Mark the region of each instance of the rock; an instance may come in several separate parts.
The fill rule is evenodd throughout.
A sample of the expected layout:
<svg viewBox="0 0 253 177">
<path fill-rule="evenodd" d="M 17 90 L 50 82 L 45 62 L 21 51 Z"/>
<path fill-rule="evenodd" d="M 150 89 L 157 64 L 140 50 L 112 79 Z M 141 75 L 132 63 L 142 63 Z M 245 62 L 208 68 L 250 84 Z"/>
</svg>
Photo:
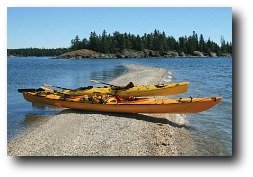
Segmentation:
<svg viewBox="0 0 253 177">
<path fill-rule="evenodd" d="M 204 56 L 203 52 L 198 51 L 194 51 L 193 54 L 193 56 L 204 57 Z"/>
<path fill-rule="evenodd" d="M 209 55 L 211 57 L 217 57 L 217 54 L 214 52 L 210 52 Z"/>
<path fill-rule="evenodd" d="M 145 57 L 145 53 L 143 51 L 139 51 L 131 49 L 125 49 L 122 51 L 121 58 L 124 56 L 126 57 L 124 58 L 144 58 Z"/>
<path fill-rule="evenodd" d="M 177 52 L 173 51 L 169 51 L 165 53 L 167 54 L 164 56 L 173 57 L 178 57 L 179 55 Z"/>
<path fill-rule="evenodd" d="M 125 55 L 117 54 L 116 53 L 116 58 L 126 58 L 126 56 Z"/>
<path fill-rule="evenodd" d="M 135 50 L 131 49 L 125 49 L 121 52 L 119 52 L 115 54 L 106 54 L 90 50 L 86 49 L 80 49 L 82 50 L 78 50 L 65 53 L 56 58 L 103 58 L 140 58 L 159 57 L 203 57 L 208 56 L 213 57 L 217 57 L 217 55 L 215 52 L 205 53 L 198 51 L 194 51 L 192 56 L 183 52 L 177 53 L 179 52 L 174 51 L 162 52 L 146 49 L 145 49 L 142 51 Z M 225 53 L 220 56 L 222 56 L 227 57 L 232 55 Z"/>
<path fill-rule="evenodd" d="M 145 55 L 146 59 L 148 57 L 160 57 L 159 52 L 147 49 L 144 49 L 143 51 Z"/>
<path fill-rule="evenodd" d="M 222 53 L 221 56 L 224 57 L 231 57 L 232 55 L 228 53 Z"/>
<path fill-rule="evenodd" d="M 184 52 L 181 52 L 180 51 L 179 56 L 184 57 L 186 56 Z"/>
<path fill-rule="evenodd" d="M 65 53 L 61 55 L 60 54 L 60 58 L 115 58 L 115 55 L 111 54 L 105 54 L 98 52 L 86 49 L 82 49 L 78 50 Z"/>
</svg>

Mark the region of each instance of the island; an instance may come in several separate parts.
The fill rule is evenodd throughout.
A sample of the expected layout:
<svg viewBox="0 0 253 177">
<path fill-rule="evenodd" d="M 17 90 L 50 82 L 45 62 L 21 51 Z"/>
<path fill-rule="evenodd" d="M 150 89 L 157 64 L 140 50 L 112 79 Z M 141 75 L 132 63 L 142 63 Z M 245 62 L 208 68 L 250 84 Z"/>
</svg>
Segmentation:
<svg viewBox="0 0 253 177">
<path fill-rule="evenodd" d="M 10 56 L 49 56 L 57 58 L 138 58 L 161 57 L 167 58 L 174 57 L 223 57 L 232 56 L 232 42 L 226 42 L 224 38 L 221 35 L 221 41 L 220 45 L 209 38 L 205 40 L 202 34 L 198 35 L 194 30 L 191 36 L 182 36 L 177 39 L 172 36 L 167 36 L 165 33 L 155 29 L 154 32 L 147 34 L 146 32 L 143 36 L 126 33 L 121 33 L 117 31 L 112 34 L 108 34 L 105 30 L 101 34 L 97 35 L 95 31 L 91 33 L 89 38 L 80 39 L 77 34 L 73 40 L 72 38 L 70 47 L 66 48 L 56 48 L 54 49 L 38 48 L 7 49 L 7 55 Z"/>
</svg>

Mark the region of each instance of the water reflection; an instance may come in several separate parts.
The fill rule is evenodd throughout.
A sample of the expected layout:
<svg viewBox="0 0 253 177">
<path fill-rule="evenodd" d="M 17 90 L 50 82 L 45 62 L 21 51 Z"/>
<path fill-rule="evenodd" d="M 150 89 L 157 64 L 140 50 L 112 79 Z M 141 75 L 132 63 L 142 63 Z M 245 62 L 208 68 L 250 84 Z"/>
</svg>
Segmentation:
<svg viewBox="0 0 253 177">
<path fill-rule="evenodd" d="M 46 108 L 46 106 L 42 104 L 36 104 L 32 103 L 32 107 L 36 109 L 45 110 Z"/>
<path fill-rule="evenodd" d="M 125 66 L 121 65 L 115 65 L 113 69 L 100 71 L 92 71 L 90 75 L 90 79 L 93 80 L 99 80 L 104 82 L 108 82 L 112 80 L 112 78 L 115 78 L 123 74 L 127 71 L 127 68 Z"/>
</svg>

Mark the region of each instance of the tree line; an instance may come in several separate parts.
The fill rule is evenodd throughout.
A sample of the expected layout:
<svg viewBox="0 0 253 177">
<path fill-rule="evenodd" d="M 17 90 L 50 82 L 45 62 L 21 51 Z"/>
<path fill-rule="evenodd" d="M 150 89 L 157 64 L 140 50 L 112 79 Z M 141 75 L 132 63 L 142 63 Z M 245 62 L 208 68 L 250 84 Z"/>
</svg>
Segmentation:
<svg viewBox="0 0 253 177">
<path fill-rule="evenodd" d="M 7 49 L 7 55 L 10 56 L 25 56 L 23 57 L 31 56 L 35 56 L 39 57 L 46 56 L 58 56 L 64 53 L 71 51 L 71 49 L 69 48 L 59 48 L 53 49 L 37 48 L 23 48 L 19 49 Z"/>
<path fill-rule="evenodd" d="M 210 36 L 206 41 L 201 33 L 199 36 L 194 30 L 191 36 L 182 36 L 176 39 L 172 36 L 167 36 L 164 31 L 160 32 L 161 31 L 155 29 L 154 32 L 147 34 L 146 32 L 143 36 L 126 33 L 122 33 L 115 31 L 112 35 L 107 33 L 105 30 L 101 34 L 97 34 L 95 31 L 90 33 L 89 39 L 86 38 L 82 39 L 77 35 L 74 39 L 71 40 L 71 49 L 74 50 L 84 49 L 88 49 L 107 54 L 108 53 L 114 53 L 121 52 L 125 49 L 131 49 L 141 51 L 145 49 L 153 50 L 162 53 L 170 51 L 175 51 L 179 53 L 184 52 L 186 54 L 193 55 L 195 51 L 199 51 L 208 54 L 211 52 L 215 52 L 218 56 L 225 54 L 232 54 L 232 42 L 226 42 L 224 38 L 225 37 L 221 37 L 221 44 L 219 45 L 210 39 Z"/>
<path fill-rule="evenodd" d="M 139 51 L 146 49 L 159 52 L 162 55 L 167 52 L 170 51 L 178 52 L 180 54 L 182 53 L 190 55 L 194 55 L 194 52 L 197 51 L 201 52 L 207 55 L 214 51 L 218 56 L 226 55 L 228 54 L 232 55 L 232 42 L 225 41 L 224 37 L 221 36 L 220 45 L 213 41 L 209 38 L 206 40 L 202 34 L 198 35 L 194 30 L 191 36 L 182 36 L 176 39 L 172 36 L 167 36 L 164 31 L 160 32 L 160 31 L 155 29 L 154 32 L 146 33 L 141 36 L 128 33 L 121 33 L 116 31 L 112 34 L 108 34 L 104 29 L 102 34 L 97 34 L 95 31 L 90 33 L 89 39 L 85 38 L 81 39 L 77 34 L 75 38 L 70 41 L 70 48 L 58 48 L 54 49 L 36 48 L 10 49 L 7 50 L 8 57 L 9 56 L 58 56 L 64 53 L 71 51 L 82 49 L 87 49 L 99 52 L 106 54 L 114 54 L 121 53 L 125 49 L 131 49 Z"/>
</svg>

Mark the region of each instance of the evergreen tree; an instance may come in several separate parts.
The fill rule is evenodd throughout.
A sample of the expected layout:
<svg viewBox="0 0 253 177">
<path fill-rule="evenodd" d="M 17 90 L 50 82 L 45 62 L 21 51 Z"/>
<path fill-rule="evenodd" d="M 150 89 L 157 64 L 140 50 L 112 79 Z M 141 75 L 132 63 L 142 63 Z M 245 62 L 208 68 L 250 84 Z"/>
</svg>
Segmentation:
<svg viewBox="0 0 253 177">
<path fill-rule="evenodd" d="M 171 36 L 167 38 L 167 42 L 168 50 L 173 51 L 178 49 L 178 47 L 177 42 L 173 36 Z"/>
<path fill-rule="evenodd" d="M 209 54 L 210 54 L 210 53 L 212 50 L 212 44 L 209 36 L 208 42 L 207 40 L 205 52 Z"/>
<path fill-rule="evenodd" d="M 138 34 L 135 41 L 135 46 L 134 50 L 139 50 L 140 51 L 144 49 L 144 47 L 140 36 Z"/>
<path fill-rule="evenodd" d="M 187 43 L 186 47 L 187 45 L 187 49 L 186 53 L 192 55 L 193 55 L 194 49 L 194 40 L 192 36 L 189 36 L 187 39 Z"/>
<path fill-rule="evenodd" d="M 71 41 L 71 49 L 76 50 L 78 50 L 82 48 L 82 42 L 81 42 L 79 37 L 77 34 L 76 37 L 72 40 Z"/>
<path fill-rule="evenodd" d="M 228 45 L 226 45 L 226 42 L 223 36 L 221 36 L 221 52 L 222 54 L 226 54 L 227 53 L 227 49 Z"/>
<path fill-rule="evenodd" d="M 167 38 L 165 33 L 163 30 L 161 37 L 161 43 L 162 41 L 163 49 L 162 47 L 163 52 L 167 52 L 168 50 Z"/>
<path fill-rule="evenodd" d="M 85 38 L 84 38 L 81 43 L 81 48 L 83 49 L 88 48 L 89 44 L 89 41 Z"/>
<path fill-rule="evenodd" d="M 187 45 L 186 47 L 187 42 L 187 38 L 182 36 L 183 37 L 179 37 L 179 52 L 186 52 L 187 50 Z"/>
<path fill-rule="evenodd" d="M 193 49 L 194 51 L 198 50 L 198 36 L 196 32 L 194 30 L 193 33 L 192 38 L 193 42 L 192 40 L 193 45 Z"/>
<path fill-rule="evenodd" d="M 115 44 L 116 50 L 118 52 L 122 52 L 125 48 L 126 47 L 125 42 L 124 35 L 119 33 L 118 31 L 117 31 L 113 33 L 113 40 Z"/>
<path fill-rule="evenodd" d="M 124 34 L 125 47 L 128 49 L 131 49 L 132 47 L 131 41 L 130 40 L 130 36 L 131 36 L 129 32 L 129 34 L 125 33 Z"/>
<path fill-rule="evenodd" d="M 156 29 L 154 30 L 153 41 L 153 50 L 157 50 L 159 48 L 157 47 L 158 45 L 157 46 L 158 40 L 158 33 Z"/>
<path fill-rule="evenodd" d="M 56 56 L 69 51 L 83 49 L 88 49 L 104 53 L 114 53 L 121 52 L 125 49 L 132 49 L 142 51 L 140 50 L 147 49 L 152 50 L 160 52 L 161 55 L 165 54 L 165 52 L 170 51 L 185 52 L 183 53 L 192 55 L 195 50 L 203 52 L 206 54 L 210 54 L 210 52 L 215 52 L 218 56 L 223 55 L 232 54 L 232 42 L 227 42 L 222 35 L 221 37 L 220 46 L 209 38 L 205 42 L 204 37 L 201 33 L 199 37 L 195 31 L 189 36 L 180 36 L 177 40 L 172 36 L 167 36 L 163 30 L 162 34 L 159 30 L 155 29 L 154 32 L 146 33 L 142 36 L 128 33 L 121 33 L 117 31 L 112 34 L 108 34 L 104 29 L 101 35 L 97 35 L 95 31 L 90 33 L 90 37 L 87 39 L 85 38 L 81 40 L 77 34 L 71 41 L 70 48 L 47 49 L 43 48 L 37 48 L 15 49 L 8 49 L 7 52 L 8 56 L 12 55 L 17 56 Z"/>
<path fill-rule="evenodd" d="M 153 42 L 154 44 L 153 39 L 153 34 L 152 33 L 147 35 L 146 44 L 147 44 L 146 48 L 152 50 L 154 49 Z"/>
<path fill-rule="evenodd" d="M 205 43 L 204 38 L 202 34 L 200 34 L 199 43 L 199 45 L 198 50 L 202 52 L 203 52 L 205 47 Z"/>
<path fill-rule="evenodd" d="M 110 50 L 109 41 L 107 34 L 105 30 L 103 30 L 101 41 L 101 52 L 103 53 L 107 53 L 105 54 L 109 53 Z"/>
<path fill-rule="evenodd" d="M 89 48 L 92 50 L 96 51 L 100 51 L 100 41 L 98 36 L 97 35 L 95 31 L 93 32 L 91 32 L 89 40 Z"/>
</svg>

